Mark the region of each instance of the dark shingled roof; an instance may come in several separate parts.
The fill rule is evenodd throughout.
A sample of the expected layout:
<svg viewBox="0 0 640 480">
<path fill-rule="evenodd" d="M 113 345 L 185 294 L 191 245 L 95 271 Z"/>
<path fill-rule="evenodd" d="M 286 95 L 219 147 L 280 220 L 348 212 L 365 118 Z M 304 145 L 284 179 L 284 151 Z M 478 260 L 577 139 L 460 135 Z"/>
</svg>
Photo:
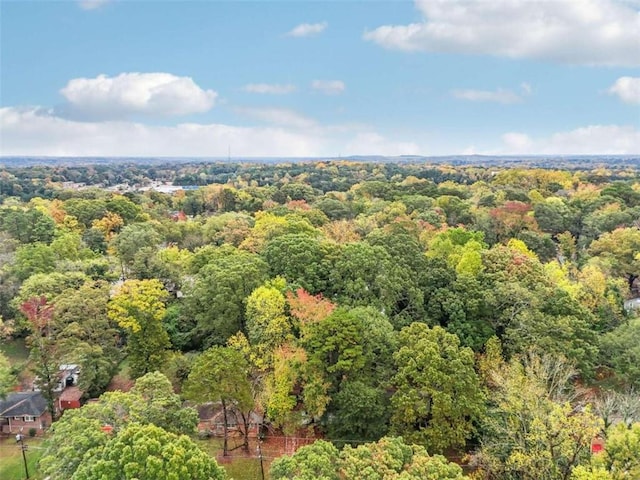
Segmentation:
<svg viewBox="0 0 640 480">
<path fill-rule="evenodd" d="M 31 416 L 38 417 L 44 413 L 47 409 L 47 405 L 46 401 L 40 392 L 18 392 L 8 395 L 5 400 L 0 400 L 0 417 L 17 417 L 26 415 Z"/>
</svg>

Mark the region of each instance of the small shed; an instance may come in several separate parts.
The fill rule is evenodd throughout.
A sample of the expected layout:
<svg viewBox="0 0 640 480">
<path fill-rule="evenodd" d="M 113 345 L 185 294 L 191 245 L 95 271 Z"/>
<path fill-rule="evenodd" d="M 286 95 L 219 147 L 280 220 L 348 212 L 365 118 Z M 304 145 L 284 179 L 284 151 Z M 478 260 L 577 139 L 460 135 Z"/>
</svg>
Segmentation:
<svg viewBox="0 0 640 480">
<path fill-rule="evenodd" d="M 59 407 L 61 411 L 69 409 L 80 408 L 81 404 L 81 399 L 84 393 L 76 386 L 65 388 L 61 394 L 59 398 Z"/>
</svg>

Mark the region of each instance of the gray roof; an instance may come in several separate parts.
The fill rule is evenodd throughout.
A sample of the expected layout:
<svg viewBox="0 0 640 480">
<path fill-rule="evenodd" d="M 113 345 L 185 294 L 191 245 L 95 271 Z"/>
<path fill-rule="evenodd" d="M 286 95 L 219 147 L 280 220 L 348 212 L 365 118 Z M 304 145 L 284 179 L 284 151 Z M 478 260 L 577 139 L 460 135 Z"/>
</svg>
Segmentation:
<svg viewBox="0 0 640 480">
<path fill-rule="evenodd" d="M 16 392 L 8 395 L 5 400 L 0 400 L 0 417 L 17 417 L 26 415 L 31 416 L 38 417 L 44 413 L 47 409 L 47 405 L 46 401 L 40 392 Z"/>
</svg>

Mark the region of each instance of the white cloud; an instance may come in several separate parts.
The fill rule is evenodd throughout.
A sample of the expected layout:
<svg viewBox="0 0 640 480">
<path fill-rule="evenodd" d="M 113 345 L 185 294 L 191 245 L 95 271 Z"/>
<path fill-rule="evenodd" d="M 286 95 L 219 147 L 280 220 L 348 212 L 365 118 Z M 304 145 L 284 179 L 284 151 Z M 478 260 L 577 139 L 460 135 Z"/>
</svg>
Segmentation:
<svg viewBox="0 0 640 480">
<path fill-rule="evenodd" d="M 327 22 L 322 22 L 313 24 L 305 23 L 298 25 L 288 32 L 286 36 L 299 37 L 307 37 L 317 35 L 323 32 L 328 26 Z"/>
<path fill-rule="evenodd" d="M 324 126 L 298 115 L 275 109 L 262 114 L 270 126 L 242 127 L 218 124 L 201 124 L 187 123 L 170 126 L 147 125 L 128 121 L 87 122 L 57 117 L 53 111 L 40 108 L 26 108 L 6 107 L 0 109 L 0 142 L 2 155 L 69 156 L 213 156 L 226 157 L 230 146 L 234 156 L 254 157 L 277 156 L 312 157 L 366 154 L 400 155 L 419 152 L 418 146 L 413 143 L 385 137 L 365 126 L 359 125 L 334 125 Z"/>
<path fill-rule="evenodd" d="M 618 78 L 616 82 L 612 85 L 608 91 L 611 94 L 616 94 L 623 102 L 631 104 L 640 104 L 640 77 L 630 77 L 626 76 Z"/>
<path fill-rule="evenodd" d="M 523 133 L 510 132 L 502 136 L 503 147 L 497 151 L 491 152 L 497 154 L 563 154 L 567 155 L 576 154 L 640 154 L 640 132 L 637 128 L 630 126 L 608 125 L 592 125 L 575 129 L 571 131 L 556 133 L 546 138 L 534 139 Z"/>
<path fill-rule="evenodd" d="M 94 156 L 226 156 L 229 145 L 235 155 L 252 156 L 285 155 L 289 156 L 309 156 L 322 149 L 320 139 L 276 127 L 241 127 L 217 124 L 199 124 L 187 123 L 174 126 L 152 126 L 126 121 L 112 121 L 96 123 L 64 119 L 39 109 L 22 109 L 9 107 L 0 109 L 0 130 L 2 134 L 2 155 Z"/>
<path fill-rule="evenodd" d="M 280 95 L 292 93 L 297 90 L 296 86 L 292 84 L 276 84 L 259 83 L 255 84 L 251 84 L 245 85 L 242 89 L 247 92 L 251 93 L 264 94 L 269 94 Z"/>
<path fill-rule="evenodd" d="M 108 3 L 109 3 L 110 0 L 78 0 L 78 5 L 84 10 L 94 10 L 99 8 Z"/>
<path fill-rule="evenodd" d="M 123 73 L 115 77 L 100 75 L 95 78 L 78 78 L 70 80 L 60 92 L 69 103 L 62 108 L 69 115 L 93 120 L 120 119 L 139 114 L 162 117 L 206 112 L 213 107 L 217 96 L 215 91 L 202 89 L 189 77 L 180 77 L 167 73 Z"/>
<path fill-rule="evenodd" d="M 269 124 L 297 128 L 310 128 L 317 125 L 315 121 L 308 117 L 289 109 L 279 108 L 258 108 L 241 107 L 234 109 L 239 113 L 246 116 Z"/>
<path fill-rule="evenodd" d="M 311 84 L 311 88 L 326 95 L 337 95 L 342 93 L 345 91 L 346 87 L 344 82 L 339 80 L 314 80 Z"/>
<path fill-rule="evenodd" d="M 452 96 L 458 99 L 476 102 L 494 102 L 504 104 L 512 104 L 522 102 L 522 97 L 510 90 L 499 89 L 492 91 L 466 89 L 468 90 L 452 90 L 451 92 Z"/>
<path fill-rule="evenodd" d="M 633 5 L 612 0 L 565 0 L 543 1 L 501 0 L 416 0 L 416 5 L 425 18 L 423 22 L 406 25 L 384 25 L 364 34 L 364 38 L 387 48 L 398 50 L 491 55 L 510 58 L 523 58 L 549 60 L 566 64 L 635 66 L 640 65 L 640 14 Z"/>
</svg>

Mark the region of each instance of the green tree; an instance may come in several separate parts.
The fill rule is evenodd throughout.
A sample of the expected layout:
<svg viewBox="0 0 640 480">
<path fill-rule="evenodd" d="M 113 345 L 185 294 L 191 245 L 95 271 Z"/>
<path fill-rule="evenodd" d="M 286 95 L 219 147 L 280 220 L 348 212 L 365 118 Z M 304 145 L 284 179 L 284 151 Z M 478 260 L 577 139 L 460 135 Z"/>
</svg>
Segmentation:
<svg viewBox="0 0 640 480">
<path fill-rule="evenodd" d="M 166 310 L 164 300 L 167 294 L 159 280 L 127 280 L 122 284 L 109 302 L 108 311 L 108 316 L 127 332 L 128 336 L 127 352 L 129 357 L 131 371 L 131 375 L 136 378 L 150 372 L 162 369 L 170 344 L 168 335 L 162 323 Z"/>
<path fill-rule="evenodd" d="M 64 202 L 63 208 L 66 213 L 74 217 L 87 228 L 90 228 L 93 221 L 102 218 L 106 212 L 106 204 L 104 200 L 100 199 L 89 199 L 73 198 Z"/>
<path fill-rule="evenodd" d="M 49 476 L 54 480 L 64 480 L 72 478 L 75 471 L 93 454 L 95 449 L 104 447 L 112 435 L 117 435 L 132 423 L 139 425 L 152 425 L 176 434 L 193 434 L 198 421 L 197 412 L 191 408 L 183 408 L 180 397 L 173 392 L 167 378 L 157 372 L 148 374 L 138 379 L 132 390 L 126 393 L 118 391 L 105 393 L 97 401 L 86 404 L 80 408 L 68 410 L 50 429 L 49 436 L 44 445 L 45 450 L 40 463 L 40 468 L 43 474 Z M 111 427 L 111 433 L 106 433 L 101 429 L 105 426 Z"/>
<path fill-rule="evenodd" d="M 441 452 L 450 447 L 461 447 L 474 431 L 474 423 L 481 419 L 484 412 L 484 399 L 479 380 L 474 370 L 474 353 L 468 348 L 460 348 L 459 338 L 439 327 L 429 328 L 426 324 L 414 323 L 401 331 L 399 337 L 399 348 L 394 356 L 398 371 L 392 380 L 396 388 L 391 400 L 393 413 L 391 419 L 392 432 L 403 436 L 412 442 L 426 445 L 430 451 Z"/>
<path fill-rule="evenodd" d="M 640 386 L 640 318 L 636 317 L 629 320 L 615 329 L 601 337 L 601 357 L 604 363 L 613 368 L 618 377 L 625 382 L 633 385 Z"/>
<path fill-rule="evenodd" d="M 608 262 L 613 273 L 627 279 L 630 290 L 634 281 L 640 274 L 640 257 L 637 255 L 640 250 L 640 229 L 634 227 L 632 228 L 618 228 L 612 232 L 603 234 L 590 245 L 589 250 L 590 255 L 599 256 Z"/>
<path fill-rule="evenodd" d="M 102 281 L 89 281 L 77 288 L 69 288 L 57 297 L 54 313 L 54 326 L 61 353 L 67 363 L 76 363 L 81 366 L 82 374 L 79 379 L 79 386 L 90 397 L 97 397 L 102 393 L 110 381 L 121 359 L 121 354 L 118 346 L 120 334 L 117 328 L 117 323 L 108 317 L 108 307 L 111 287 L 109 283 Z"/>
<path fill-rule="evenodd" d="M 56 254 L 50 246 L 42 243 L 33 243 L 19 246 L 16 251 L 15 265 L 13 266 L 13 270 L 17 278 L 22 281 L 34 274 L 43 273 L 49 273 L 54 271 L 56 267 Z"/>
<path fill-rule="evenodd" d="M 162 478 L 177 480 L 222 480 L 226 478 L 225 472 L 213 459 L 186 436 L 173 434 L 153 425 L 131 424 L 102 446 L 89 451 L 70 480 L 120 479 L 125 480 L 155 480 Z"/>
<path fill-rule="evenodd" d="M 4 354 L 0 351 L 0 400 L 5 398 L 6 394 L 10 392 L 15 382 L 15 378 L 12 371 L 11 366 L 8 360 Z"/>
<path fill-rule="evenodd" d="M 182 408 L 182 402 L 179 395 L 174 393 L 172 384 L 166 376 L 159 372 L 151 372 L 137 379 L 130 393 L 141 398 L 140 400 L 132 404 L 130 412 L 132 419 L 142 423 L 152 423 L 170 432 L 178 434 L 194 434 L 198 420 L 197 413 L 193 408 Z"/>
<path fill-rule="evenodd" d="M 283 276 L 290 284 L 301 287 L 313 294 L 326 290 L 329 273 L 328 265 L 325 260 L 330 254 L 332 249 L 328 244 L 324 244 L 314 236 L 306 234 L 288 234 L 276 237 L 267 242 L 262 252 L 263 257 L 269 265 L 269 271 L 272 276 Z"/>
<path fill-rule="evenodd" d="M 563 232 L 568 231 L 572 233 L 576 231 L 577 223 L 577 213 L 566 204 L 564 200 L 558 197 L 550 197 L 541 202 L 536 204 L 534 208 L 534 216 L 541 230 L 553 235 L 557 235 Z"/>
<path fill-rule="evenodd" d="M 53 239 L 55 228 L 55 221 L 48 215 L 35 208 L 21 209 L 23 208 L 2 208 L 0 211 L 0 230 L 4 231 L 23 244 L 39 242 L 48 243 Z"/>
<path fill-rule="evenodd" d="M 301 447 L 291 456 L 283 456 L 276 459 L 272 462 L 269 472 L 269 475 L 272 480 L 339 480 L 337 469 L 339 457 L 339 452 L 337 448 L 330 443 L 322 440 L 318 440 L 311 444 Z"/>
<path fill-rule="evenodd" d="M 121 262 L 123 276 L 126 276 L 128 270 L 132 268 L 136 262 L 141 262 L 140 256 L 148 257 L 155 253 L 158 245 L 162 239 L 158 232 L 148 223 L 135 224 L 124 227 L 111 243 L 115 251 Z"/>
<path fill-rule="evenodd" d="M 188 378 L 184 385 L 183 394 L 186 398 L 200 403 L 211 402 L 220 402 L 223 410 L 224 424 L 224 441 L 223 452 L 224 456 L 228 456 L 228 430 L 230 410 L 238 412 L 244 425 L 244 447 L 248 452 L 248 416 L 254 405 L 250 382 L 247 378 L 249 367 L 243 355 L 236 350 L 226 347 L 212 347 L 196 358 Z"/>
<path fill-rule="evenodd" d="M 223 247 L 209 251 L 208 258 L 201 252 L 196 252 L 193 262 L 206 262 L 197 272 L 194 284 L 185 300 L 186 313 L 195 320 L 197 324 L 194 333 L 197 345 L 211 346 L 216 344 L 223 345 L 229 337 L 240 331 L 246 331 L 246 298 L 267 279 L 267 265 L 258 255 L 238 250 L 231 247 Z"/>
<path fill-rule="evenodd" d="M 348 445 L 342 451 L 340 457 L 340 471 L 342 480 L 464 480 L 462 469 L 459 465 L 450 462 L 441 455 L 430 456 L 424 447 L 405 444 L 401 437 L 385 437 L 374 443 L 367 443 L 354 448 Z"/>
</svg>

